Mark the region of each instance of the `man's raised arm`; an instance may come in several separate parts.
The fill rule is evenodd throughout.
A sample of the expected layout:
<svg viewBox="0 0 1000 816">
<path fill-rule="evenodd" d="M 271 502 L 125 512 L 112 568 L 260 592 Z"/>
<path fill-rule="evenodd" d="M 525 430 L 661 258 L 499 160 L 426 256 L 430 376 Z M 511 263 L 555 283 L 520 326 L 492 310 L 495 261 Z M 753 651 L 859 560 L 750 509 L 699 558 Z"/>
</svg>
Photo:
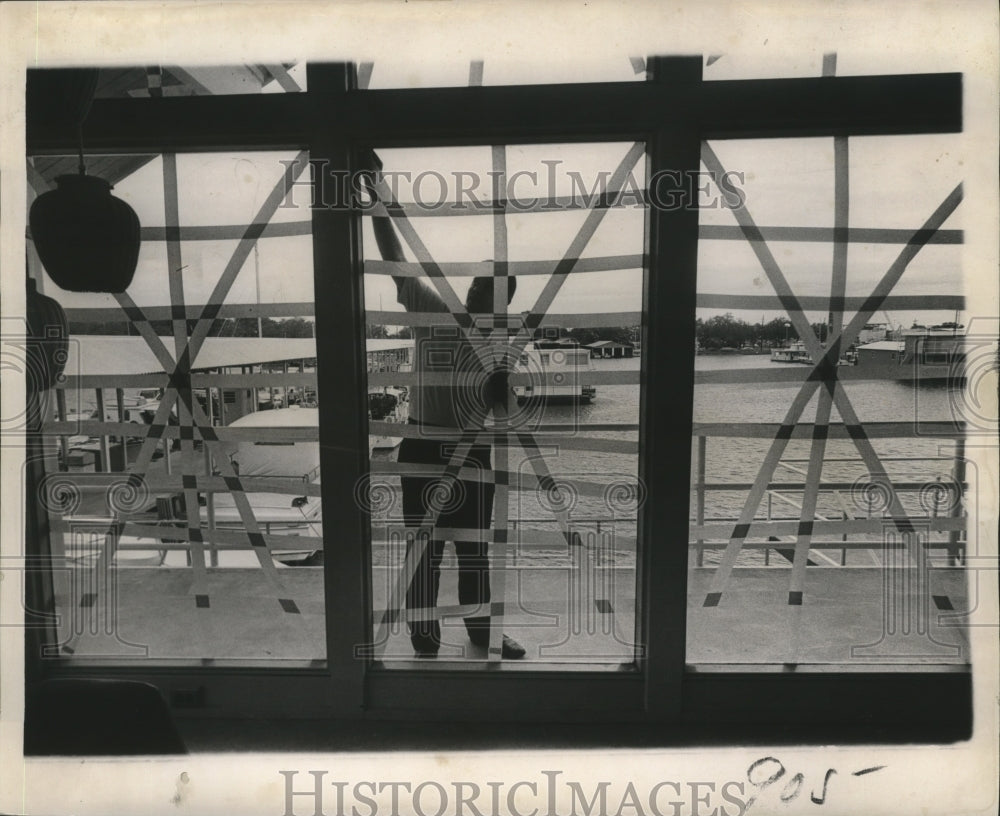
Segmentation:
<svg viewBox="0 0 1000 816">
<path fill-rule="evenodd" d="M 391 218 L 386 214 L 375 214 L 372 219 L 375 236 L 380 255 L 384 261 L 405 262 L 405 256 L 403 248 L 392 224 Z M 375 153 L 371 151 L 367 165 L 361 172 L 361 178 L 369 194 L 375 200 L 380 200 L 374 182 L 377 173 L 381 171 L 383 165 Z M 393 275 L 393 279 L 396 285 L 398 294 L 401 290 L 405 281 L 405 277 Z"/>
</svg>

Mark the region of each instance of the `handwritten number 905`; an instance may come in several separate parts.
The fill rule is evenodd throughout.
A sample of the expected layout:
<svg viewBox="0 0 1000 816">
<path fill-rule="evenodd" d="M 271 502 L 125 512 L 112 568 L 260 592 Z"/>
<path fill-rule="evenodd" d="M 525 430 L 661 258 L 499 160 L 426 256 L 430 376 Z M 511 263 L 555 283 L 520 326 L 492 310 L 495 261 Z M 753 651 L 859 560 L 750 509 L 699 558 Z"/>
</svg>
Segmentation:
<svg viewBox="0 0 1000 816">
<path fill-rule="evenodd" d="M 759 759 L 750 765 L 747 771 L 747 780 L 758 790 L 746 803 L 747 810 L 765 790 L 783 778 L 787 770 L 777 758 L 769 756 Z M 804 774 L 800 772 L 793 775 L 784 785 L 779 794 L 780 800 L 784 803 L 792 802 L 801 792 L 804 782 Z M 819 795 L 813 792 L 809 796 L 814 804 L 821 805 L 825 802 L 828 784 L 832 775 L 837 773 L 836 769 L 830 768 L 825 773 Z M 857 776 L 879 770 L 885 766 L 878 766 L 853 773 Z"/>
<path fill-rule="evenodd" d="M 787 770 L 776 757 L 768 756 L 757 760 L 750 765 L 747 771 L 747 779 L 757 790 L 745 804 L 748 810 L 762 793 L 785 776 Z M 795 773 L 784 785 L 779 795 L 780 800 L 784 803 L 792 802 L 801 792 L 804 782 L 804 773 Z M 838 771 L 830 767 L 825 773 L 819 795 L 815 791 L 810 794 L 811 802 L 818 805 L 824 804 L 830 779 Z M 879 771 L 887 767 L 883 765 L 876 765 L 851 772 L 853 776 L 858 777 Z"/>
</svg>

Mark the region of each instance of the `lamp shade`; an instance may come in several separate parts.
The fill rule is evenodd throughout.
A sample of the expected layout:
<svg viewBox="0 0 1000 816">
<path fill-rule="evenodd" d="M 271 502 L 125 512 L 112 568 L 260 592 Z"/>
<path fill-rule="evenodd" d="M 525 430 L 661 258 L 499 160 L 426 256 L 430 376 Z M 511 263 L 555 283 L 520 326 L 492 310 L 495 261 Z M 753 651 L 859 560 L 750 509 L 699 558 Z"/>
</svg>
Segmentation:
<svg viewBox="0 0 1000 816">
<path fill-rule="evenodd" d="M 135 273 L 140 243 L 140 225 L 137 215 L 127 203 L 111 195 L 111 185 L 103 179 L 83 174 L 59 176 L 56 180 L 57 188 L 41 195 L 32 203 L 29 219 L 32 236 L 39 258 L 53 281 L 63 289 L 79 292 L 121 293 L 127 289 Z"/>
</svg>

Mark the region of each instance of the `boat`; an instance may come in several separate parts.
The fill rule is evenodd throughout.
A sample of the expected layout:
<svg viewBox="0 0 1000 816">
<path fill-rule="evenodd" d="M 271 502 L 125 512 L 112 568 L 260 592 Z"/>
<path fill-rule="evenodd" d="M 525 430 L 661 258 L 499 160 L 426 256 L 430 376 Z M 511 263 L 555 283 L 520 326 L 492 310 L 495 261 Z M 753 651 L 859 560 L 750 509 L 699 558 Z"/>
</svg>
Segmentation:
<svg viewBox="0 0 1000 816">
<path fill-rule="evenodd" d="M 240 477 L 259 477 L 271 479 L 288 480 L 290 484 L 318 484 L 320 480 L 319 444 L 315 441 L 271 441 L 262 433 L 263 439 L 249 439 L 222 442 L 217 456 L 226 456 Z M 246 497 L 258 525 L 268 535 L 322 537 L 322 518 L 321 501 L 318 496 L 291 493 L 247 492 Z M 292 406 L 250 413 L 230 423 L 229 428 L 252 428 L 319 427 L 318 409 Z M 244 521 L 232 493 L 214 493 L 212 514 L 215 526 L 220 529 L 245 529 Z M 272 557 L 280 563 L 301 563 L 315 558 L 317 551 L 313 545 L 297 549 L 271 551 Z"/>
<path fill-rule="evenodd" d="M 535 399 L 550 402 L 570 402 L 589 403 L 596 397 L 596 388 L 588 382 L 588 376 L 593 370 L 590 351 L 576 344 L 563 341 L 535 341 L 526 345 L 520 355 L 517 372 L 538 378 L 540 383 L 514 386 L 514 391 L 519 405 Z M 550 382 L 544 382 L 545 375 L 552 375 Z M 554 382 L 561 378 L 564 383 Z"/>
<path fill-rule="evenodd" d="M 215 457 L 226 457 L 239 476 L 285 481 L 290 485 L 315 485 L 320 483 L 320 451 L 318 441 L 276 441 L 274 430 L 288 427 L 319 428 L 319 409 L 300 404 L 250 413 L 235 420 L 225 427 L 232 429 L 258 428 L 262 432 L 253 438 L 223 441 L 214 453 Z M 316 566 L 322 563 L 322 550 L 315 547 L 315 540 L 323 538 L 321 498 L 303 490 L 278 492 L 248 491 L 244 494 L 258 526 L 267 535 L 308 537 L 302 548 L 272 549 L 271 556 L 280 566 Z M 233 493 L 217 492 L 213 494 L 211 509 L 203 508 L 203 526 L 226 530 L 244 530 L 246 525 Z M 371 418 L 392 422 L 406 422 L 406 389 L 386 388 L 383 395 L 394 399 L 394 408 L 388 413 L 369 414 Z M 401 437 L 371 435 L 369 442 L 370 455 L 377 451 L 391 451 L 401 443 Z M 221 552 L 220 565 L 248 565 L 245 554 Z"/>
<path fill-rule="evenodd" d="M 899 339 L 889 339 L 858 345 L 855 349 L 855 367 L 862 369 L 882 369 L 892 379 L 915 382 L 948 382 L 959 384 L 965 381 L 965 363 L 968 350 L 968 340 L 961 324 L 952 322 L 928 326 L 914 324 L 910 329 L 902 331 Z"/>
<path fill-rule="evenodd" d="M 800 341 L 794 341 L 785 346 L 771 349 L 771 353 L 770 358 L 771 362 L 811 364 L 813 362 L 811 356 L 806 348 L 804 343 Z"/>
</svg>

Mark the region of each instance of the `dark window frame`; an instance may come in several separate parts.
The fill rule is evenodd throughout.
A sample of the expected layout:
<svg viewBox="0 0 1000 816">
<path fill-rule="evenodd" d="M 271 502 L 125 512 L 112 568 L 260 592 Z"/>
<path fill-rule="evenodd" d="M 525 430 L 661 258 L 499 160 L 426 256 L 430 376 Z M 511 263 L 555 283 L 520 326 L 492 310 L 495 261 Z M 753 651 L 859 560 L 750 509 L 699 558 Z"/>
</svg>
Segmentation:
<svg viewBox="0 0 1000 816">
<path fill-rule="evenodd" d="M 701 56 L 650 58 L 646 82 L 369 91 L 357 89 L 354 65 L 338 63 L 308 65 L 308 93 L 275 95 L 95 100 L 85 128 L 87 152 L 126 153 L 305 148 L 316 172 L 349 172 L 361 147 L 642 140 L 646 144 L 650 171 L 699 169 L 701 140 L 960 132 L 962 128 L 962 75 L 944 74 L 703 82 Z M 363 514 L 330 514 L 338 519 L 339 546 L 326 551 L 327 667 L 282 667 L 86 666 L 28 659 L 27 674 L 110 674 L 147 679 L 169 690 L 196 684 L 219 690 L 206 699 L 219 701 L 204 716 L 279 716 L 303 712 L 290 698 L 306 695 L 309 715 L 343 718 L 509 721 L 512 717 L 537 721 L 634 723 L 621 736 L 640 735 L 641 723 L 747 724 L 766 736 L 790 724 L 837 724 L 860 735 L 926 727 L 926 739 L 961 738 L 971 732 L 971 675 L 967 672 L 697 673 L 685 668 L 687 547 L 643 548 L 638 574 L 644 656 L 630 672 L 383 670 L 354 656 L 354 646 L 367 640 L 371 629 L 369 529 Z M 647 227 L 648 267 L 643 292 L 642 421 L 641 475 L 651 494 L 641 522 L 641 540 L 687 541 L 693 370 L 673 362 L 693 358 L 698 239 L 698 210 L 651 210 Z M 360 218 L 342 210 L 317 208 L 312 212 L 316 303 L 332 304 L 317 317 L 317 346 L 354 361 L 351 367 L 318 365 L 319 391 L 350 396 L 321 403 L 323 507 L 336 508 L 367 469 Z M 74 152 L 74 136 L 28 119 L 28 155 Z M 924 705 L 927 699 L 948 700 L 952 708 Z M 323 275 L 329 269 L 348 270 L 351 274 Z M 814 739 L 830 739 L 825 729 Z"/>
</svg>

